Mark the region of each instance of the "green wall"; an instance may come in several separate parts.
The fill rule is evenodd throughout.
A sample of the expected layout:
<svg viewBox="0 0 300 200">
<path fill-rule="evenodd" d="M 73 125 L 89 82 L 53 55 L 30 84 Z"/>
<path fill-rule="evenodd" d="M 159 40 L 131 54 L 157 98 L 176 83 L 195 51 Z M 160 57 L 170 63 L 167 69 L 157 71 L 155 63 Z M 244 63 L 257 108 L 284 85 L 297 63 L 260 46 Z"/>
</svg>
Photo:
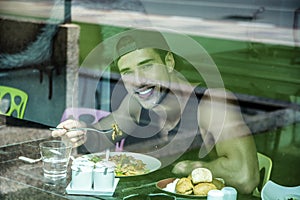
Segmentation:
<svg viewBox="0 0 300 200">
<path fill-rule="evenodd" d="M 229 40 L 191 35 L 191 37 L 202 45 L 212 57 L 217 65 L 220 72 L 226 88 L 234 92 L 282 100 L 289 100 L 295 96 L 299 96 L 300 92 L 300 64 L 291 62 L 296 55 L 300 55 L 299 51 L 292 47 L 264 44 L 253 44 L 246 41 Z M 81 26 L 80 47 L 80 64 L 91 50 L 100 42 L 104 39 L 124 30 L 124 28 L 110 26 L 81 23 L 77 23 Z M 200 78 L 192 71 L 186 71 L 183 73 L 192 80 Z"/>
</svg>

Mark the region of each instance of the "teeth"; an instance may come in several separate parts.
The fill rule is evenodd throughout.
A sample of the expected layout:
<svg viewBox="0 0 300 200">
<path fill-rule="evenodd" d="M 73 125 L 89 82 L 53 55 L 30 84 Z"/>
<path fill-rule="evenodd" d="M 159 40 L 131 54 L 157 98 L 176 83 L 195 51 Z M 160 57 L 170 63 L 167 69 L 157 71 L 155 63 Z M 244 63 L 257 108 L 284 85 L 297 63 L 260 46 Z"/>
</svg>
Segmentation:
<svg viewBox="0 0 300 200">
<path fill-rule="evenodd" d="M 152 89 L 151 88 L 144 91 L 139 92 L 140 95 L 144 95 L 150 92 Z"/>
</svg>

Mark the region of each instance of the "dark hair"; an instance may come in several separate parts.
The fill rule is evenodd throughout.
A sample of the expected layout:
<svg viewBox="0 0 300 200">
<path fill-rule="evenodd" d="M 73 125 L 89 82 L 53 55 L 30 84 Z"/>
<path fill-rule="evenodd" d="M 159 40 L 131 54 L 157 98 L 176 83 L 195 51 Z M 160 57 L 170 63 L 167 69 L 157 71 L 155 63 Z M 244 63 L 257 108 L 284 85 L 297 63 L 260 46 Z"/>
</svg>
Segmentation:
<svg viewBox="0 0 300 200">
<path fill-rule="evenodd" d="M 160 57 L 163 62 L 165 62 L 165 57 L 168 52 L 172 53 L 176 64 L 175 65 L 176 70 L 184 75 L 188 80 L 190 75 L 185 73 L 188 71 L 186 69 L 190 69 L 189 71 L 193 71 L 193 80 L 198 73 L 192 65 L 184 58 L 172 52 L 164 36 L 161 32 L 153 30 L 131 29 L 133 30 L 128 30 L 120 34 L 116 43 L 115 48 L 114 62 L 112 66 L 116 72 L 119 69 L 117 64 L 120 58 L 124 55 L 135 50 L 140 49 L 150 48 L 154 50 Z"/>
<path fill-rule="evenodd" d="M 119 38 L 115 46 L 115 51 L 114 60 L 115 64 L 117 63 L 120 58 L 121 57 L 126 54 L 135 50 L 140 49 L 150 48 L 154 49 L 158 49 L 159 50 L 154 50 L 161 55 L 165 55 L 160 49 L 168 52 L 170 48 L 166 40 L 161 32 L 155 30 L 133 29 L 124 32 L 117 36 L 119 37 Z"/>
</svg>

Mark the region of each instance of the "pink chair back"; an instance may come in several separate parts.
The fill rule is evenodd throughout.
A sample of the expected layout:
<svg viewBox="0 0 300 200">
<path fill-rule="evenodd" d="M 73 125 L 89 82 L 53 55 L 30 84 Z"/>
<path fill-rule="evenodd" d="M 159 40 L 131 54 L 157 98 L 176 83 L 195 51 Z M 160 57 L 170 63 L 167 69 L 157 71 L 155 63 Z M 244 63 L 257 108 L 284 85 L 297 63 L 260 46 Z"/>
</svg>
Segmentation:
<svg viewBox="0 0 300 200">
<path fill-rule="evenodd" d="M 80 120 L 80 116 L 81 117 L 84 115 L 88 115 L 93 117 L 93 120 L 91 124 L 93 124 L 97 122 L 102 118 L 107 116 L 111 113 L 107 111 L 106 111 L 89 108 L 66 108 L 62 116 L 61 121 L 64 121 L 71 118 L 73 119 Z"/>
</svg>

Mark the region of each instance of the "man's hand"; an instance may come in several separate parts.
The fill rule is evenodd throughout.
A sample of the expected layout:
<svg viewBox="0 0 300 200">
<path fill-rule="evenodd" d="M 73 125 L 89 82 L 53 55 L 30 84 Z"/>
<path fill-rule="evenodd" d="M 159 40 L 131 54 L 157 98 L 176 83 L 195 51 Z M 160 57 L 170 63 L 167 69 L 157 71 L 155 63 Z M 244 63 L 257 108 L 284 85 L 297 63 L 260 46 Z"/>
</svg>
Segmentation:
<svg viewBox="0 0 300 200">
<path fill-rule="evenodd" d="M 70 129 L 74 128 L 85 127 L 85 124 L 81 122 L 74 120 L 69 119 L 61 123 L 56 127 L 62 129 L 52 131 L 52 136 L 55 137 L 62 137 L 62 140 L 72 143 L 73 147 L 77 147 L 85 143 L 86 139 L 86 131 L 82 130 L 70 131 Z"/>
<path fill-rule="evenodd" d="M 198 161 L 184 160 L 186 161 L 182 161 L 176 164 L 172 170 L 172 174 L 173 173 L 177 175 L 184 176 L 188 176 L 192 171 L 194 169 L 202 166 L 200 162 Z"/>
</svg>

